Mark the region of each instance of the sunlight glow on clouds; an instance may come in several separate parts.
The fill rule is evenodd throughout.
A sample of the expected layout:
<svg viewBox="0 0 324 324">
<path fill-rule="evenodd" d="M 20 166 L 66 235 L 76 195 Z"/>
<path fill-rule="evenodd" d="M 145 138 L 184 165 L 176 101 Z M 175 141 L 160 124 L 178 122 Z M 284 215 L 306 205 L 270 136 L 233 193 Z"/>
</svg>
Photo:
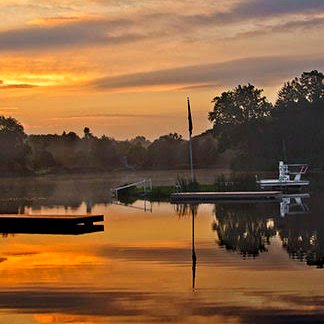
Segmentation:
<svg viewBox="0 0 324 324">
<path fill-rule="evenodd" d="M 188 94 L 193 98 L 193 113 L 196 108 L 195 132 L 199 133 L 208 127 L 207 114 L 211 107 L 211 99 L 222 91 L 241 83 L 254 82 L 257 86 L 265 88 L 265 93 L 274 101 L 278 87 L 285 81 L 309 69 L 323 69 L 324 4 L 323 0 L 228 0 L 199 2 L 191 0 L 138 0 L 44 0 L 38 3 L 30 0 L 1 0 L 0 5 L 0 55 L 3 63 L 0 67 L 0 105 L 4 107 L 20 107 L 22 124 L 33 125 L 26 131 L 49 132 L 60 132 L 70 129 L 79 133 L 96 116 L 111 116 L 107 125 L 107 118 L 97 118 L 93 126 L 101 133 L 126 138 L 139 132 L 152 138 L 170 130 L 184 132 L 186 126 L 180 117 L 185 115 L 185 99 Z M 179 117 L 176 122 L 166 126 L 164 117 L 168 115 Z M 155 115 L 156 124 L 147 123 L 146 115 Z M 78 121 L 70 119 L 72 115 L 82 117 Z M 49 126 L 48 117 L 52 122 Z"/>
</svg>

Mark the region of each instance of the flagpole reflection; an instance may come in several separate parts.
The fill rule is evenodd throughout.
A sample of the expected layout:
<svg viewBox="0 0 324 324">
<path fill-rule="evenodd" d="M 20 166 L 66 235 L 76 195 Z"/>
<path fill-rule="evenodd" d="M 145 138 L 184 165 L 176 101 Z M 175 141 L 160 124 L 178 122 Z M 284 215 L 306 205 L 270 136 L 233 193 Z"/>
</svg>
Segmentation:
<svg viewBox="0 0 324 324">
<path fill-rule="evenodd" d="M 192 289 L 195 290 L 195 286 L 196 270 L 196 265 L 197 259 L 195 249 L 195 210 L 193 205 L 191 205 L 192 221 Z"/>
</svg>

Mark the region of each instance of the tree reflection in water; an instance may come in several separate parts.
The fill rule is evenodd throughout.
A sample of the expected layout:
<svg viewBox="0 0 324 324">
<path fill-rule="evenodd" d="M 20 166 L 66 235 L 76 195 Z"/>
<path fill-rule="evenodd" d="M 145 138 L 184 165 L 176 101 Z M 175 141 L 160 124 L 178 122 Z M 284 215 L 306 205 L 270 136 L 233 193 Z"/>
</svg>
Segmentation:
<svg viewBox="0 0 324 324">
<path fill-rule="evenodd" d="M 311 200 L 311 205 L 310 212 L 302 215 L 293 215 L 280 219 L 277 226 L 278 228 L 279 235 L 283 243 L 283 246 L 287 251 L 290 257 L 307 263 L 308 265 L 320 268 L 324 268 L 324 226 L 322 200 L 317 197 Z"/>
<path fill-rule="evenodd" d="M 191 217 L 192 215 L 192 210 L 194 211 L 194 215 L 196 216 L 198 212 L 198 204 L 175 204 L 174 207 L 175 212 L 179 218 L 186 217 Z"/>
<path fill-rule="evenodd" d="M 307 265 L 322 268 L 324 267 L 324 228 L 323 209 L 320 197 L 311 198 L 310 210 L 306 209 L 303 213 L 299 210 L 295 213 L 291 212 L 282 218 L 280 215 L 280 206 L 277 204 L 219 204 L 215 205 L 215 220 L 213 224 L 213 228 L 217 233 L 219 239 L 218 244 L 226 249 L 240 253 L 244 258 L 249 257 L 255 257 L 266 251 L 272 237 L 278 234 L 282 242 L 282 245 L 292 259 L 296 259 L 306 263 Z"/>
<path fill-rule="evenodd" d="M 324 252 L 323 235 L 319 235 L 315 232 L 309 231 L 306 229 L 298 229 L 293 226 L 289 228 L 285 228 L 280 231 L 280 236 L 283 242 L 283 246 L 287 251 L 290 257 L 303 261 L 312 266 L 316 266 L 323 269 L 324 261 Z"/>
<path fill-rule="evenodd" d="M 270 214 L 265 210 L 260 210 L 259 205 L 253 204 L 219 204 L 215 206 L 216 216 L 213 228 L 217 233 L 219 240 L 219 245 L 229 250 L 235 251 L 239 253 L 244 257 L 256 257 L 261 253 L 267 251 L 266 247 L 270 242 L 270 238 L 276 234 L 271 222 L 269 222 Z M 271 212 L 272 207 L 268 212 Z"/>
</svg>

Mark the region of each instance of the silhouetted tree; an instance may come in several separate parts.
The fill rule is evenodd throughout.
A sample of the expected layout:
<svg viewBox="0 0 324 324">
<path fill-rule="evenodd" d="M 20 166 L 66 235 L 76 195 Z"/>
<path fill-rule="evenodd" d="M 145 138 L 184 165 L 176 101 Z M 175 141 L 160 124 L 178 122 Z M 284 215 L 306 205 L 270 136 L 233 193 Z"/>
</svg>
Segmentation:
<svg viewBox="0 0 324 324">
<path fill-rule="evenodd" d="M 0 116 L 0 168 L 3 173 L 21 172 L 25 172 L 27 169 L 27 156 L 30 152 L 30 148 L 26 142 L 27 137 L 24 131 L 23 127 L 15 118 L 9 117 Z"/>
<path fill-rule="evenodd" d="M 149 148 L 147 147 L 152 143 L 143 136 L 137 136 L 129 141 L 131 142 L 129 143 L 137 145 L 138 144 L 145 148 Z"/>
<path fill-rule="evenodd" d="M 90 139 L 92 137 L 92 133 L 90 132 L 90 128 L 86 127 L 84 129 L 84 138 L 86 139 Z"/>
<path fill-rule="evenodd" d="M 186 143 L 182 138 L 182 136 L 176 133 L 169 133 L 171 134 L 161 136 L 150 145 L 148 149 L 148 153 L 147 166 L 151 168 L 177 168 L 187 166 L 188 160 L 187 147 Z"/>
<path fill-rule="evenodd" d="M 286 83 L 284 85 L 280 90 L 278 94 L 278 99 L 276 103 L 276 108 L 285 108 L 293 106 L 303 106 L 305 107 L 311 105 L 314 107 L 318 107 L 324 103 L 324 77 L 323 73 L 314 70 L 310 72 L 305 72 L 299 77 L 294 78 L 293 80 Z"/>
<path fill-rule="evenodd" d="M 128 164 L 136 168 L 142 167 L 146 162 L 147 158 L 147 149 L 140 144 L 138 143 L 130 146 L 128 151 L 127 154 L 127 160 Z"/>
<path fill-rule="evenodd" d="M 211 102 L 214 103 L 214 107 L 213 111 L 209 113 L 209 120 L 214 123 L 214 127 L 230 125 L 238 125 L 253 121 L 258 120 L 270 115 L 270 113 L 272 106 L 262 94 L 263 90 L 254 87 L 254 85 L 249 84 L 247 85 L 240 85 L 230 91 L 224 92 L 219 96 L 215 97 Z"/>
</svg>

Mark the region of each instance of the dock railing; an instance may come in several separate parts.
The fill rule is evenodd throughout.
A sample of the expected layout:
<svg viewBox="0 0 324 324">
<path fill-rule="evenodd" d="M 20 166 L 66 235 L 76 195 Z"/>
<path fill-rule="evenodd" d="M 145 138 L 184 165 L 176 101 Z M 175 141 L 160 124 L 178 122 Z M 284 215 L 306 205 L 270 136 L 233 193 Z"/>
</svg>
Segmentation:
<svg viewBox="0 0 324 324">
<path fill-rule="evenodd" d="M 152 191 L 152 180 L 150 179 L 143 179 L 143 180 L 128 184 L 113 188 L 111 190 L 113 194 L 115 199 L 118 200 L 118 192 L 121 190 L 127 189 L 133 187 L 143 186 L 143 192 L 144 196 L 146 194 L 148 189 L 151 191 Z"/>
<path fill-rule="evenodd" d="M 307 172 L 308 170 L 308 165 L 306 164 L 286 164 L 285 165 L 283 161 L 279 161 L 279 181 L 283 182 L 292 181 L 301 181 L 301 176 Z M 293 180 L 292 178 L 291 180 L 290 175 L 294 176 Z"/>
</svg>

